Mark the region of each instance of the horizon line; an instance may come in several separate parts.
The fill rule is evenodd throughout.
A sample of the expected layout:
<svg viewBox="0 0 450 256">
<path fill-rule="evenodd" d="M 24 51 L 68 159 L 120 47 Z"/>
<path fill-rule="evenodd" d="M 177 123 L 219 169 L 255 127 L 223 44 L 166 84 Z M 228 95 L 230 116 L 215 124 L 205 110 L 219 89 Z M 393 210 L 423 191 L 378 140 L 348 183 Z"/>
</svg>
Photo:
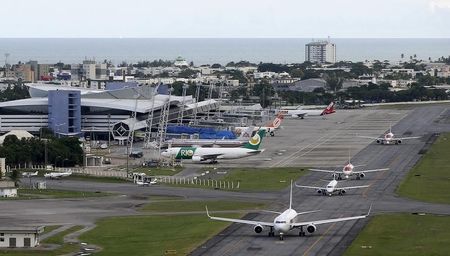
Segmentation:
<svg viewBox="0 0 450 256">
<path fill-rule="evenodd" d="M 450 35 L 449 37 L 121 37 L 123 36 L 117 37 L 45 37 L 47 36 L 41 37 L 6 37 L 0 36 L 0 39 L 309 39 L 314 40 L 331 39 L 450 39 Z"/>
</svg>

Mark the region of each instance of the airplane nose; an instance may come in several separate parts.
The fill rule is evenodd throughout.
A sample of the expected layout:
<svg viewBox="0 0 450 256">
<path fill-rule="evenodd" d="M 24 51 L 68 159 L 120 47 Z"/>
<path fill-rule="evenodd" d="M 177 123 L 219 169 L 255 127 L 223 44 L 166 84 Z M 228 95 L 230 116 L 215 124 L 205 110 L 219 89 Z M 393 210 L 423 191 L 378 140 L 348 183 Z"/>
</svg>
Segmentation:
<svg viewBox="0 0 450 256">
<path fill-rule="evenodd" d="M 161 156 L 167 158 L 171 157 L 170 156 L 170 153 L 167 151 L 165 151 L 161 153 Z"/>
</svg>

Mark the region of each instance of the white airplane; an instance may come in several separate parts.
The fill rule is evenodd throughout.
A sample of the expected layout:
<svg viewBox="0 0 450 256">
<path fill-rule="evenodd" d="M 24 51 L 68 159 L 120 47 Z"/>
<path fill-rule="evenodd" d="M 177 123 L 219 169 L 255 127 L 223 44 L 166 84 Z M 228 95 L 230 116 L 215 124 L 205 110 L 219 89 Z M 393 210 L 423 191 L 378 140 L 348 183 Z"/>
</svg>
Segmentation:
<svg viewBox="0 0 450 256">
<path fill-rule="evenodd" d="M 280 126 L 284 118 L 284 117 L 280 112 L 275 118 L 274 120 L 266 124 L 266 126 L 256 127 L 254 127 L 254 131 L 264 130 L 265 132 L 270 134 L 271 137 L 275 136 L 275 132 Z M 235 127 L 235 132 L 236 134 L 240 134 L 244 131 L 245 131 L 250 127 Z"/>
<path fill-rule="evenodd" d="M 279 112 L 284 115 L 289 115 L 293 117 L 298 118 L 304 119 L 307 116 L 321 116 L 331 114 L 336 112 L 334 108 L 334 102 L 332 102 L 323 110 L 301 109 L 289 110 L 283 110 Z"/>
<path fill-rule="evenodd" d="M 218 217 L 211 216 L 208 211 L 208 209 L 206 206 L 206 211 L 207 215 L 210 219 L 215 220 L 231 222 L 245 224 L 254 226 L 254 231 L 257 233 L 261 233 L 265 227 L 271 228 L 268 234 L 270 236 L 275 236 L 275 232 L 278 233 L 280 240 L 283 240 L 285 234 L 291 230 L 296 229 L 300 229 L 299 236 L 305 236 L 307 231 L 308 234 L 312 234 L 317 230 L 316 225 L 361 219 L 366 218 L 370 213 L 371 206 L 369 212 L 365 215 L 349 217 L 329 219 L 320 220 L 314 221 L 296 222 L 296 217 L 304 214 L 316 212 L 318 211 L 296 212 L 292 207 L 292 182 L 291 180 L 290 200 L 289 204 L 289 208 L 283 212 L 272 212 L 280 215 L 274 218 L 273 222 L 237 219 Z M 304 228 L 307 228 L 305 233 Z"/>
<path fill-rule="evenodd" d="M 195 162 L 200 162 L 210 160 L 214 163 L 217 162 L 217 159 L 237 159 L 246 157 L 258 154 L 264 150 L 259 150 L 260 145 L 266 132 L 263 130 L 259 130 L 246 144 L 241 147 L 225 148 L 217 148 L 187 147 L 173 147 L 163 151 L 161 154 L 162 157 L 174 159 L 189 159 Z"/>
<path fill-rule="evenodd" d="M 379 137 L 361 136 L 357 136 L 363 138 L 373 139 L 375 140 L 377 144 L 397 144 L 395 145 L 401 144 L 403 140 L 416 139 L 421 138 L 420 136 L 414 137 L 395 137 L 391 130 L 391 127 L 390 127 L 388 132 L 383 135 L 383 137 Z"/>
<path fill-rule="evenodd" d="M 350 162 L 350 158 L 347 164 L 342 168 L 342 171 L 329 170 L 317 169 L 308 169 L 312 171 L 321 172 L 332 173 L 333 177 L 335 180 L 337 175 L 337 180 L 341 180 L 343 175 L 347 180 L 350 176 L 355 175 L 357 180 L 364 178 L 366 173 L 384 171 L 389 170 L 389 168 L 375 169 L 370 170 L 354 171 L 354 167 L 358 167 L 363 165 L 354 165 Z"/>
<path fill-rule="evenodd" d="M 22 172 L 22 176 L 25 177 L 29 178 L 35 176 L 39 175 L 38 174 L 38 171 L 34 172 Z"/>
<path fill-rule="evenodd" d="M 238 147 L 244 145 L 252 135 L 255 127 L 252 126 L 247 128 L 247 129 L 240 133 L 239 137 L 236 139 L 171 139 L 166 142 L 167 145 L 181 147 L 194 146 L 211 147 L 215 146 L 224 147 Z"/>
<path fill-rule="evenodd" d="M 368 187 L 371 185 L 356 186 L 344 187 L 340 187 L 338 186 L 338 182 L 335 178 L 332 180 L 324 187 L 306 186 L 295 184 L 296 187 L 303 188 L 316 189 L 319 194 L 331 196 L 334 194 L 344 195 L 345 194 L 347 190 L 353 189 L 364 188 Z"/>
<path fill-rule="evenodd" d="M 53 179 L 57 179 L 70 176 L 73 173 L 70 171 L 66 171 L 68 172 L 52 172 L 44 174 L 44 177 L 47 178 Z"/>
</svg>

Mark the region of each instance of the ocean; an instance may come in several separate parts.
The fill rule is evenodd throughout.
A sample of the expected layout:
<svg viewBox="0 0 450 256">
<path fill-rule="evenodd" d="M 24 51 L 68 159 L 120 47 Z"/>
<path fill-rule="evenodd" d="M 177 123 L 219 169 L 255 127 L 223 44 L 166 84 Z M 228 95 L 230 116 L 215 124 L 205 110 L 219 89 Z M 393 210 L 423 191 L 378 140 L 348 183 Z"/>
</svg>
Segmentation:
<svg viewBox="0 0 450 256">
<path fill-rule="evenodd" d="M 264 62 L 281 63 L 300 63 L 304 61 L 305 44 L 312 40 L 305 38 L 228 38 L 160 38 L 29 38 L 0 38 L 0 63 L 4 62 L 5 54 L 9 52 L 8 63 L 25 62 L 31 60 L 36 60 L 40 63 L 55 63 L 61 61 L 67 64 L 78 63 L 85 59 L 95 59 L 96 61 L 111 60 L 115 65 L 124 61 L 131 63 L 144 60 L 153 60 L 157 59 L 172 60 L 180 56 L 189 61 L 193 61 L 195 65 L 219 63 L 223 65 L 231 61 L 247 60 L 254 63 Z M 405 59 L 416 54 L 418 59 L 428 60 L 450 55 L 450 38 L 438 39 L 379 39 L 337 38 L 330 40 L 336 44 L 337 60 L 361 61 L 368 60 L 381 60 L 398 61 L 403 52 Z"/>
</svg>

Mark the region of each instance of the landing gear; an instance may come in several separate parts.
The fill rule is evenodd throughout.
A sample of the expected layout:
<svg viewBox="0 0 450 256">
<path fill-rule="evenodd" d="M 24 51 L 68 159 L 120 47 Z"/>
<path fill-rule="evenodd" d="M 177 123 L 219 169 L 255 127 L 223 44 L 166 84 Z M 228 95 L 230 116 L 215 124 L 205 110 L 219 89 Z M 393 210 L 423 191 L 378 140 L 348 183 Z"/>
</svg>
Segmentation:
<svg viewBox="0 0 450 256">
<path fill-rule="evenodd" d="M 301 226 L 300 229 L 299 235 L 300 237 L 304 237 L 306 234 L 303 230 L 303 226 Z"/>
<path fill-rule="evenodd" d="M 273 137 L 275 135 L 274 132 L 270 132 L 270 136 Z"/>
<path fill-rule="evenodd" d="M 274 237 L 275 234 L 273 230 L 273 227 L 271 227 L 269 232 L 268 235 L 270 237 Z"/>
<path fill-rule="evenodd" d="M 282 241 L 284 240 L 284 238 L 283 234 L 280 233 L 280 235 L 279 240 Z"/>
<path fill-rule="evenodd" d="M 337 180 L 342 180 L 342 178 L 341 174 L 338 174 Z"/>
<path fill-rule="evenodd" d="M 360 180 L 361 178 L 359 174 L 358 175 L 357 173 L 356 180 Z"/>
</svg>

